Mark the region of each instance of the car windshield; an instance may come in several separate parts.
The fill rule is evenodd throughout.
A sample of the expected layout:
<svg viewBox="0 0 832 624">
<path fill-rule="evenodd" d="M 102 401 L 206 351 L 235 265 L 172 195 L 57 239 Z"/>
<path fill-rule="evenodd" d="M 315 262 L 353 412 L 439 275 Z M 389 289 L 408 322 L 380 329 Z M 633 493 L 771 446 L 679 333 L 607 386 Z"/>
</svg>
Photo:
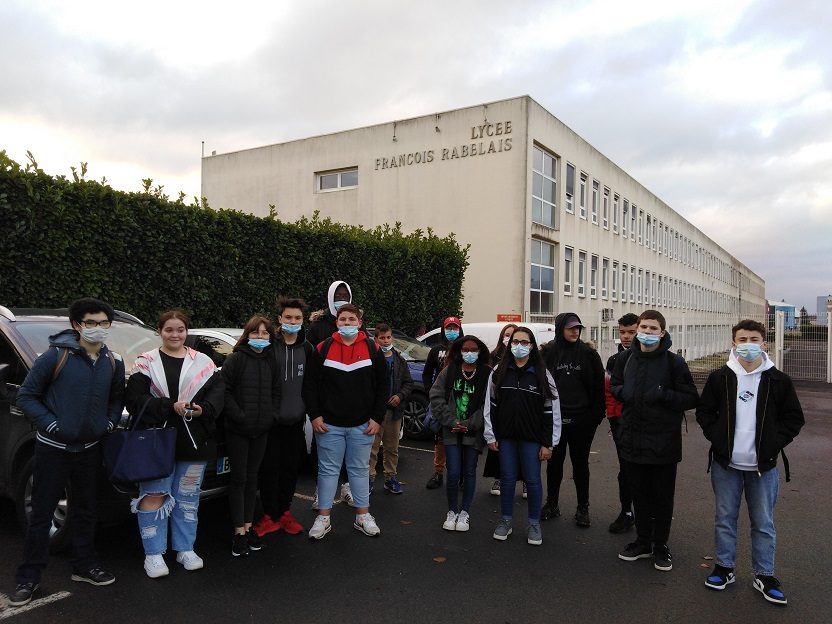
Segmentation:
<svg viewBox="0 0 832 624">
<path fill-rule="evenodd" d="M 424 344 L 408 337 L 395 336 L 393 341 L 395 349 L 399 351 L 406 360 L 425 362 L 431 349 Z"/>
<path fill-rule="evenodd" d="M 126 372 L 129 373 L 138 355 L 161 345 L 160 337 L 153 330 L 148 327 L 114 321 L 111 328 L 106 344 L 113 351 L 119 354 L 124 360 Z M 68 319 L 57 319 L 53 321 L 46 321 L 28 322 L 24 320 L 17 321 L 15 326 L 31 346 L 34 351 L 39 355 L 48 349 L 50 336 L 69 328 Z"/>
</svg>

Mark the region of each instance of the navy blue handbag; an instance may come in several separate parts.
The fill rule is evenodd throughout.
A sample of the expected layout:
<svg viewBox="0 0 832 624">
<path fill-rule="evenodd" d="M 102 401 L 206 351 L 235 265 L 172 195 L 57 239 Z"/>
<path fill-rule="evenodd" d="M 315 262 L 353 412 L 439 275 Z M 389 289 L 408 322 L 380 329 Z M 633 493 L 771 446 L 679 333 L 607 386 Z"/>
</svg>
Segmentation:
<svg viewBox="0 0 832 624">
<path fill-rule="evenodd" d="M 107 435 L 103 442 L 103 458 L 108 479 L 113 483 L 126 485 L 163 478 L 171 474 L 174 470 L 177 433 L 175 428 L 164 427 L 145 429 L 136 429 L 151 399 L 149 396 L 137 417 L 128 429 L 116 431 Z"/>
</svg>

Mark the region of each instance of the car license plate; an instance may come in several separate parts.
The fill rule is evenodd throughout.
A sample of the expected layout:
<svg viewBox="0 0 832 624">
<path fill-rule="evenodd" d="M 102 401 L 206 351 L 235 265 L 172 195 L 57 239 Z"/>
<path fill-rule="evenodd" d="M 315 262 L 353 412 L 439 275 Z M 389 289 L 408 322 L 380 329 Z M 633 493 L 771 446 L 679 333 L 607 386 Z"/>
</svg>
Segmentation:
<svg viewBox="0 0 832 624">
<path fill-rule="evenodd" d="M 219 457 L 217 460 L 216 474 L 224 474 L 230 472 L 230 462 L 229 457 Z"/>
</svg>

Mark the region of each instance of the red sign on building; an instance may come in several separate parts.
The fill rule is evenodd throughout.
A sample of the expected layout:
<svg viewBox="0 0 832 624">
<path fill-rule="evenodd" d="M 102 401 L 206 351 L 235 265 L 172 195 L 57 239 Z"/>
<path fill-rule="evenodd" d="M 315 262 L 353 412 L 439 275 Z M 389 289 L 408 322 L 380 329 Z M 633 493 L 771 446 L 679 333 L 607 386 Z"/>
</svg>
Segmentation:
<svg viewBox="0 0 832 624">
<path fill-rule="evenodd" d="M 499 322 L 521 322 L 523 317 L 519 314 L 498 314 L 496 320 Z"/>
</svg>

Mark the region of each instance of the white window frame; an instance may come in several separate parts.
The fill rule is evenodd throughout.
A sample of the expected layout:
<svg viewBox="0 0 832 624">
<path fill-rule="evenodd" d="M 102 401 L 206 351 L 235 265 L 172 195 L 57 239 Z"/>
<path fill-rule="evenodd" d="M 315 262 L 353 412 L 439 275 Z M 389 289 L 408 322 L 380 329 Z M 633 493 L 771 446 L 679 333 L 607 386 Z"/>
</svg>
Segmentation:
<svg viewBox="0 0 832 624">
<path fill-rule="evenodd" d="M 579 204 L 579 217 L 585 220 L 587 219 L 587 208 L 586 204 L 587 200 L 587 174 L 583 172 L 580 173 Z"/>
<path fill-rule="evenodd" d="M 610 190 L 608 187 L 604 187 L 603 191 L 602 202 L 602 210 L 601 214 L 602 224 L 603 229 L 609 229 L 609 221 L 610 199 Z"/>
<path fill-rule="evenodd" d="M 618 294 L 619 268 L 619 261 L 613 259 L 612 263 L 612 267 L 611 294 L 611 301 L 618 301 Z"/>
<path fill-rule="evenodd" d="M 605 257 L 601 260 L 601 299 L 608 300 L 609 286 L 610 264 L 610 259 Z"/>
<path fill-rule="evenodd" d="M 599 256 L 593 253 L 590 258 L 590 298 L 597 299 L 598 285 Z"/>
<path fill-rule="evenodd" d="M 630 267 L 630 272 L 629 295 L 631 304 L 636 302 L 636 268 L 633 264 Z"/>
<path fill-rule="evenodd" d="M 558 157 L 536 144 L 533 147 L 533 152 L 539 152 L 542 154 L 543 166 L 543 170 L 539 171 L 533 165 L 532 170 L 533 183 L 532 184 L 532 203 L 536 199 L 540 201 L 541 205 L 541 216 L 539 221 L 534 219 L 534 208 L 532 208 L 532 221 L 551 228 L 556 228 L 557 222 L 557 198 L 558 188 L 556 176 L 558 168 Z M 547 200 L 542 196 L 534 195 L 534 180 L 535 176 L 540 176 L 543 180 L 543 185 L 550 183 L 554 185 L 552 201 Z M 552 176 L 545 174 L 545 165 L 547 158 L 552 160 Z M 550 209 L 551 219 L 551 223 L 545 221 L 544 213 L 547 207 Z M 534 156 L 531 162 L 534 163 Z"/>
<path fill-rule="evenodd" d="M 630 212 L 629 200 L 623 197 L 622 204 L 622 215 L 621 234 L 625 239 L 628 238 L 628 223 L 630 216 L 629 210 Z"/>
<path fill-rule="evenodd" d="M 530 310 L 532 293 L 538 293 L 542 296 L 543 293 L 551 295 L 552 309 L 547 311 L 542 309 L 542 305 L 540 311 L 532 311 L 531 313 L 537 315 L 548 315 L 554 312 L 555 303 L 556 267 L 556 250 L 554 244 L 532 238 L 531 245 L 540 245 L 539 262 L 530 262 L 530 272 L 534 270 L 537 266 L 541 272 L 541 279 L 540 288 L 532 288 L 531 283 L 531 274 L 529 278 Z M 552 272 L 552 290 L 544 290 L 542 287 L 542 273 L 544 269 Z M 550 248 L 545 257 L 551 258 L 552 265 L 542 263 L 544 247 Z M 534 251 L 532 251 L 532 259 L 534 256 Z"/>
<path fill-rule="evenodd" d="M 612 230 L 614 234 L 618 234 L 619 230 L 619 217 L 620 195 L 614 192 L 613 197 L 612 226 Z"/>
<path fill-rule="evenodd" d="M 635 242 L 636 238 L 637 226 L 637 218 L 638 208 L 635 204 L 631 204 L 630 207 L 631 211 L 630 218 L 630 240 Z"/>
<path fill-rule="evenodd" d="M 346 185 L 342 184 L 342 176 L 346 173 L 355 173 L 357 181 L 358 177 L 358 166 L 334 170 L 320 171 L 315 173 L 315 193 L 326 193 L 357 188 L 358 183 L 351 185 Z M 321 188 L 323 178 L 334 175 L 337 176 L 337 186 L 325 189 Z"/>
<path fill-rule="evenodd" d="M 579 249 L 578 258 L 577 292 L 578 297 L 586 297 L 586 280 L 587 258 L 587 252 Z"/>
<path fill-rule="evenodd" d="M 567 213 L 574 214 L 574 201 L 575 181 L 576 169 L 574 165 L 567 162 L 566 165 L 565 198 L 565 210 Z M 572 174 L 572 185 L 571 194 L 569 191 L 569 172 L 571 168 Z"/>
<path fill-rule="evenodd" d="M 564 249 L 564 276 L 563 291 L 565 295 L 572 295 L 572 274 L 573 268 L 574 248 L 565 246 Z"/>
<path fill-rule="evenodd" d="M 591 223 L 598 226 L 599 202 L 599 193 L 600 185 L 598 180 L 593 179 L 592 184 L 591 211 Z"/>
</svg>

